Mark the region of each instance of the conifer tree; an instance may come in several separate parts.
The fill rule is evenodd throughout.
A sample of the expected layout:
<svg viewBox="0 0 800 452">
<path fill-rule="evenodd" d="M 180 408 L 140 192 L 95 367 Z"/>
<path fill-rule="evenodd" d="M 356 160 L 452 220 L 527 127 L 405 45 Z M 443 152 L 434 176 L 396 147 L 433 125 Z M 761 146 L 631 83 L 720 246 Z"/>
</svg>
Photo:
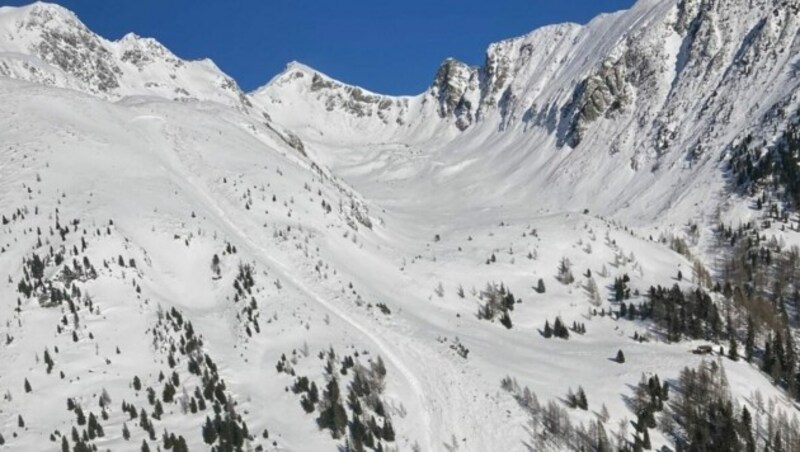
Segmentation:
<svg viewBox="0 0 800 452">
<path fill-rule="evenodd" d="M 728 356 L 730 360 L 737 361 L 739 359 L 737 343 L 734 335 L 732 333 L 729 338 L 729 343 Z"/>
<path fill-rule="evenodd" d="M 745 441 L 745 452 L 755 452 L 756 448 L 752 425 L 752 419 L 749 411 L 746 406 L 742 409 L 741 422 L 741 428 Z"/>
<path fill-rule="evenodd" d="M 559 264 L 558 271 L 558 279 L 562 284 L 567 285 L 574 283 L 574 277 L 571 270 L 571 265 L 570 261 L 566 258 L 562 258 Z"/>
<path fill-rule="evenodd" d="M 642 442 L 641 438 L 639 436 L 637 432 L 634 436 L 633 451 L 634 452 L 641 452 L 643 451 Z"/>
<path fill-rule="evenodd" d="M 389 442 L 393 442 L 395 439 L 395 433 L 391 422 L 389 418 L 386 418 L 383 425 L 382 434 L 383 439 Z"/>
<path fill-rule="evenodd" d="M 578 391 L 576 397 L 577 406 L 583 410 L 588 410 L 588 402 L 584 389 L 580 386 L 579 385 Z"/>
<path fill-rule="evenodd" d="M 90 412 L 89 414 L 87 430 L 89 437 L 92 441 L 96 436 L 97 420 L 94 414 L 95 413 Z"/>
<path fill-rule="evenodd" d="M 500 323 L 508 329 L 511 329 L 513 325 L 510 317 L 507 311 L 504 311 L 501 316 L 500 321 Z"/>
<path fill-rule="evenodd" d="M 774 357 L 772 351 L 771 336 L 764 342 L 764 352 L 762 358 L 761 366 L 761 370 L 768 374 L 772 374 L 772 369 L 774 362 Z"/>
<path fill-rule="evenodd" d="M 329 429 L 333 438 L 338 439 L 344 432 L 347 422 L 347 415 L 340 399 L 340 392 L 337 379 L 335 376 L 330 379 L 324 392 L 321 402 L 320 414 L 316 421 L 321 429 Z"/>
<path fill-rule="evenodd" d="M 578 401 L 576 396 L 571 388 L 569 388 L 568 391 L 566 399 L 567 406 L 574 409 L 578 406 Z"/>
<path fill-rule="evenodd" d="M 301 406 L 304 410 L 306 413 L 310 413 L 314 411 L 315 407 L 313 403 L 312 403 L 307 395 L 303 395 L 301 398 L 300 402 Z"/>
<path fill-rule="evenodd" d="M 620 348 L 616 356 L 616 361 L 621 364 L 624 363 L 625 363 L 625 357 L 623 352 Z"/>
<path fill-rule="evenodd" d="M 748 315 L 747 324 L 747 329 L 745 345 L 745 358 L 747 362 L 751 362 L 753 357 L 755 345 L 755 329 L 752 317 Z"/>
<path fill-rule="evenodd" d="M 202 435 L 205 443 L 211 445 L 216 441 L 217 436 L 217 432 L 215 427 L 212 423 L 208 415 L 204 424 L 202 428 Z"/>
<path fill-rule="evenodd" d="M 563 323 L 560 317 L 556 317 L 553 328 L 553 335 L 560 338 L 565 339 L 569 339 L 569 332 L 567 327 Z"/>
<path fill-rule="evenodd" d="M 221 269 L 220 268 L 220 259 L 218 255 L 214 254 L 212 258 L 212 262 L 211 267 L 213 273 L 218 277 L 220 276 Z"/>
<path fill-rule="evenodd" d="M 78 425 L 81 426 L 85 424 L 86 423 L 86 419 L 82 409 L 81 406 L 77 405 L 75 409 L 76 419 Z"/>
<path fill-rule="evenodd" d="M 364 445 L 363 440 L 366 434 L 366 429 L 358 416 L 354 416 L 349 426 L 349 436 L 346 440 L 346 450 L 357 451 L 364 451 Z"/>
<path fill-rule="evenodd" d="M 348 394 L 348 406 L 352 411 L 354 416 L 360 416 L 363 412 L 363 410 L 360 402 L 358 396 L 352 386 Z"/>
<path fill-rule="evenodd" d="M 163 391 L 162 392 L 162 398 L 165 403 L 169 403 L 173 402 L 176 391 L 173 385 L 169 382 L 167 382 L 164 387 Z"/>
</svg>

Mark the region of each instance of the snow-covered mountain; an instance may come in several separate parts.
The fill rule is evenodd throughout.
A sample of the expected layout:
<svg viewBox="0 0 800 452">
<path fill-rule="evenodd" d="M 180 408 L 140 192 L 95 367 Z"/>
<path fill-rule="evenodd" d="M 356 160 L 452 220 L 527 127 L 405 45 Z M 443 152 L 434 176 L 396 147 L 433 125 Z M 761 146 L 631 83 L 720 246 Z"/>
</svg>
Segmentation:
<svg viewBox="0 0 800 452">
<path fill-rule="evenodd" d="M 632 9 L 598 17 L 586 25 L 554 25 L 489 46 L 481 68 L 450 59 L 431 71 L 432 85 L 420 95 L 397 97 L 371 93 L 296 62 L 253 93 L 245 93 L 210 61 L 183 61 L 153 39 L 130 35 L 113 42 L 98 36 L 62 7 L 44 3 L 0 10 L 0 335 L 0 449 L 17 450 L 348 450 L 633 450 L 701 446 L 710 451 L 799 446 L 797 333 L 800 322 L 800 229 L 797 225 L 798 98 L 800 29 L 799 0 L 640 0 Z"/>
<path fill-rule="evenodd" d="M 254 101 L 267 109 L 271 117 L 312 141 L 342 143 L 345 149 L 358 144 L 399 144 L 419 146 L 430 159 L 441 163 L 432 174 L 416 167 L 410 172 L 424 178 L 445 177 L 467 162 L 489 162 L 459 173 L 457 184 L 504 178 L 503 187 L 520 199 L 545 198 L 545 208 L 589 209 L 604 214 L 649 221 L 686 212 L 688 205 L 706 211 L 721 201 L 716 191 L 726 185 L 724 174 L 729 150 L 748 133 L 765 133 L 767 143 L 777 136 L 782 124 L 773 124 L 777 113 L 785 124 L 797 113 L 800 64 L 798 2 L 771 0 L 747 2 L 641 0 L 630 10 L 601 16 L 584 26 L 569 24 L 546 27 L 524 36 L 490 45 L 483 67 L 473 68 L 453 60 L 442 63 L 428 91 L 414 97 L 398 98 L 369 94 L 299 65 L 290 65 L 285 72 L 253 94 Z"/>
<path fill-rule="evenodd" d="M 232 78 L 226 75 L 210 60 L 186 61 L 177 57 L 154 39 L 140 37 L 131 33 L 116 41 L 109 41 L 93 33 L 71 12 L 57 5 L 39 2 L 20 8 L 0 7 L 0 75 L 52 86 L 73 89 L 113 100 L 128 96 L 155 96 L 182 101 L 197 100 L 214 101 L 244 109 L 250 105 L 247 97 Z"/>
</svg>

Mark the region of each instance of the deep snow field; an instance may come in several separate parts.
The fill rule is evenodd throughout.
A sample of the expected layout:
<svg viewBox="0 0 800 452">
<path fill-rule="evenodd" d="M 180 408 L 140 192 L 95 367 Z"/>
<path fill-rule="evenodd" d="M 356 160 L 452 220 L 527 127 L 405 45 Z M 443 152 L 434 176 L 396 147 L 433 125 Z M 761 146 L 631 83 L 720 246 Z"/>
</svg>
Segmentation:
<svg viewBox="0 0 800 452">
<path fill-rule="evenodd" d="M 386 401 L 396 429 L 398 449 L 443 450 L 456 442 L 459 450 L 521 450 L 528 440 L 526 415 L 499 383 L 507 375 L 532 388 L 541 400 L 563 398 L 569 388 L 584 387 L 591 410 L 573 413 L 575 422 L 588 421 L 605 405 L 611 414 L 608 426 L 633 417 L 624 400 L 643 373 L 674 379 L 681 368 L 698 364 L 702 358 L 689 353 L 696 343 L 665 344 L 643 323 L 591 315 L 591 310 L 610 309 L 610 287 L 615 277 L 629 274 L 632 289 L 645 292 L 650 285 L 673 285 L 678 271 L 691 275 L 692 264 L 666 246 L 606 220 L 578 212 L 548 212 L 531 205 L 490 206 L 444 192 L 439 180 L 407 187 L 391 167 L 368 171 L 351 162 L 340 174 L 360 190 L 359 195 L 340 180 L 312 169 L 312 163 L 256 120 L 207 104 L 182 104 L 140 97 L 113 104 L 74 92 L 2 80 L 2 213 L 9 218 L 18 210 L 24 214 L 4 225 L 0 236 L 4 335 L 9 338 L 2 350 L 2 435 L 14 451 L 56 447 L 48 438 L 53 431 L 68 432 L 75 417 L 66 407 L 68 397 L 93 410 L 104 388 L 111 399 L 104 436 L 93 441 L 100 449 L 137 449 L 146 433 L 130 424 L 131 442 L 123 440 L 121 402 L 143 404 L 147 396 L 130 385 L 135 375 L 158 388 L 158 372 L 169 372 L 165 350 L 151 338 L 159 313 L 176 308 L 193 323 L 255 438 L 250 445 L 281 450 L 327 450 L 337 443 L 301 409 L 297 396 L 285 390 L 293 380 L 274 368 L 281 355 L 308 348 L 308 358 L 298 351 L 297 373 L 322 378 L 322 366 L 316 355 L 332 346 L 340 355 L 358 350 L 366 360 L 381 356 L 387 367 Z M 46 307 L 17 293 L 24 257 L 79 245 L 85 236 L 87 256 L 98 270 L 98 278 L 78 285 L 84 297 L 91 296 L 95 311 L 81 310 L 79 323 L 56 332 L 67 307 Z M 478 317 L 479 293 L 489 283 L 504 283 L 520 301 L 513 311 L 513 329 Z M 746 399 L 757 389 L 787 410 L 791 404 L 749 363 L 722 360 L 733 391 Z M 252 264 L 260 333 L 246 334 L 232 285 L 240 263 Z M 200 431 L 206 413 L 183 414 L 178 403 L 167 405 L 155 430 L 181 433 L 192 450 L 204 448 Z M 543 338 L 539 331 L 556 317 L 585 324 L 587 332 L 567 341 Z M 564 286 L 555 277 L 562 257 L 570 259 L 576 282 Z M 363 195 L 373 228 L 354 220 L 351 203 L 360 203 Z M 600 305 L 589 303 L 587 269 L 599 289 Z M 198 380 L 179 365 L 182 387 L 191 393 Z M 46 348 L 55 359 L 54 373 L 48 373 L 41 357 Z M 221 255 L 221 277 L 216 278 L 211 266 L 213 254 Z M 64 238 L 50 232 L 57 220 L 70 231 Z M 653 335 L 651 342 L 634 342 L 633 333 Z M 46 277 L 55 279 L 58 267 L 47 261 Z M 450 346 L 459 343 L 470 351 L 465 359 Z M 625 351 L 625 365 L 612 361 L 618 349 Z M 547 293 L 533 290 L 541 277 Z M 376 303 L 384 303 L 392 313 L 382 314 Z M 237 247 L 236 253 L 225 253 L 228 242 Z M 25 378 L 34 390 L 24 392 Z M 689 275 L 680 283 L 691 288 Z M 334 207 L 328 214 L 322 200 Z"/>
</svg>

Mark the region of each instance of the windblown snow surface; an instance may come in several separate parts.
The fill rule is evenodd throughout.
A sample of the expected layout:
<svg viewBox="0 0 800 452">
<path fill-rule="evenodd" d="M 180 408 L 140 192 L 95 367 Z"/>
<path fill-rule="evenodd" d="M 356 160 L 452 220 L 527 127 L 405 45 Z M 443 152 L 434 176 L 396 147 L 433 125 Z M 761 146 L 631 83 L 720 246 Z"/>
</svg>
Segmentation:
<svg viewBox="0 0 800 452">
<path fill-rule="evenodd" d="M 201 427 L 213 411 L 186 408 L 203 379 L 191 370 L 192 356 L 201 356 L 201 374 L 216 368 L 229 406 L 248 426 L 247 448 L 269 450 L 335 450 L 346 443 L 316 425 L 317 412 L 306 413 L 291 388 L 297 376 L 306 376 L 324 390 L 328 351 L 334 350 L 343 399 L 354 373 L 338 371 L 345 355 L 367 368 L 380 357 L 387 367 L 379 425 L 390 419 L 397 437 L 382 446 L 399 450 L 511 451 L 540 449 L 531 437 L 527 412 L 499 383 L 507 375 L 533 390 L 543 404 L 581 386 L 589 397 L 589 411 L 568 410 L 573 424 L 589 423 L 607 406 L 609 432 L 636 417 L 627 403 L 643 373 L 674 381 L 681 369 L 710 359 L 722 365 L 739 404 L 752 404 L 756 389 L 781 410 L 797 414 L 797 408 L 755 365 L 689 353 L 702 342 L 666 343 L 649 323 L 591 314 L 616 310 L 611 293 L 614 278 L 628 273 L 638 302 L 652 285 L 693 287 L 692 262 L 659 239 L 686 236 L 689 221 L 702 230 L 691 242 L 693 255 L 703 261 L 716 217 L 734 223 L 758 218 L 748 198 L 730 189 L 724 166 L 729 148 L 749 132 L 769 141 L 783 127 L 775 111 L 798 111 L 798 1 L 639 1 L 631 10 L 602 16 L 585 25 L 556 25 L 489 46 L 485 65 L 477 69 L 449 59 L 440 67 L 429 90 L 414 97 L 387 97 L 347 85 L 296 62 L 254 93 L 244 93 L 210 61 L 183 62 L 155 41 L 130 35 L 115 43 L 94 35 L 70 12 L 48 3 L 0 10 L 0 294 L 3 344 L 0 348 L 0 430 L 8 450 L 59 450 L 77 420 L 67 398 L 98 418 L 105 434 L 89 441 L 100 450 L 140 450 L 143 439 L 155 450 L 165 430 L 184 437 L 190 450 L 206 449 Z M 501 283 L 517 297 L 512 328 L 476 316 L 487 283 Z M 123 401 L 152 413 L 146 388 L 153 387 L 158 399 L 175 372 L 177 393 L 154 422 L 156 441 L 122 407 Z M 556 318 L 585 324 L 587 332 L 566 341 L 541 337 L 540 330 Z M 19 290 L 34 254 L 44 262 L 43 285 L 29 298 Z M 174 312 L 202 339 L 200 355 L 181 353 L 186 335 Z M 97 273 L 68 281 L 63 269 L 82 265 L 86 257 Z M 570 260 L 576 281 L 564 285 L 555 278 L 562 257 Z M 674 447 L 672 439 L 652 430 L 653 448 Z M 800 242 L 795 231 L 767 230 L 788 243 Z M 241 291 L 244 267 L 252 270 L 253 286 Z M 599 305 L 586 293 L 591 278 L 599 289 Z M 62 288 L 72 301 L 50 301 Z M 633 341 L 634 334 L 650 336 L 647 342 Z M 541 277 L 547 292 L 534 290 Z M 626 363 L 613 359 L 622 348 Z M 54 363 L 48 372 L 45 350 Z"/>
</svg>

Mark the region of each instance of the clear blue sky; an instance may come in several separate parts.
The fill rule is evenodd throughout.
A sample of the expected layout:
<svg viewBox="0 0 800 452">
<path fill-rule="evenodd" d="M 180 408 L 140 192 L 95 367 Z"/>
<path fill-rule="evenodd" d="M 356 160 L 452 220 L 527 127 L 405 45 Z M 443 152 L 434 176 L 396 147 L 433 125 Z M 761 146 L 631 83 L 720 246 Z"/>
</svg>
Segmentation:
<svg viewBox="0 0 800 452">
<path fill-rule="evenodd" d="M 474 65 L 482 64 L 487 45 L 492 42 L 526 33 L 543 25 L 568 21 L 585 23 L 597 14 L 631 7 L 635 0 L 467 0 L 455 1 L 433 0 L 349 0 L 327 1 L 292 0 L 238 0 L 212 2 L 205 0 L 58 0 L 54 2 L 73 10 L 89 28 L 107 38 L 117 39 L 129 31 L 156 38 L 180 57 L 191 59 L 209 57 L 247 91 L 260 86 L 282 70 L 289 61 L 298 60 L 335 78 L 386 94 L 417 94 L 429 85 L 440 62 L 447 57 L 453 57 Z M 1 5 L 21 5 L 29 1 L 0 0 Z"/>
</svg>

